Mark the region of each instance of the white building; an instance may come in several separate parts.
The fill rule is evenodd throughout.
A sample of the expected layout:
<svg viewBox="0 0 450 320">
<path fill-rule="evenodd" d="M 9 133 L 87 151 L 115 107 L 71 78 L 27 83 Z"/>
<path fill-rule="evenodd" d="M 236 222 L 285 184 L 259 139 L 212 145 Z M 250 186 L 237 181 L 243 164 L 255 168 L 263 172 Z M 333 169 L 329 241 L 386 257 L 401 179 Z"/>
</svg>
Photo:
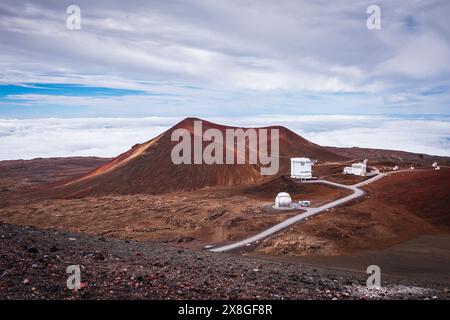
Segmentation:
<svg viewBox="0 0 450 320">
<path fill-rule="evenodd" d="M 364 163 L 354 163 L 350 166 L 352 167 L 346 167 L 343 169 L 343 173 L 346 174 L 351 174 L 355 175 L 364 176 L 366 175 L 367 166 L 366 163 L 362 162 Z"/>
<path fill-rule="evenodd" d="M 311 179 L 313 178 L 312 173 L 312 167 L 315 163 L 311 160 L 312 159 L 300 157 L 302 158 L 291 158 L 291 176 L 292 178 L 301 179 Z"/>
<path fill-rule="evenodd" d="M 285 192 L 281 192 L 277 194 L 275 201 L 275 208 L 291 208 L 292 204 L 292 200 L 289 194 Z"/>
</svg>

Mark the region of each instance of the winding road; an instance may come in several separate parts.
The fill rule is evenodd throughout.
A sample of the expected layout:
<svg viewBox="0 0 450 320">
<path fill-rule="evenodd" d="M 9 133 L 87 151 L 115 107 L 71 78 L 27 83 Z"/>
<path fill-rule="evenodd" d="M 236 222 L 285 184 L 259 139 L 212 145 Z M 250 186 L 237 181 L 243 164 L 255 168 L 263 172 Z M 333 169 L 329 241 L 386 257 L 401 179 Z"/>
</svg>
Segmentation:
<svg viewBox="0 0 450 320">
<path fill-rule="evenodd" d="M 261 240 L 293 225 L 305 219 L 313 216 L 335 207 L 349 202 L 363 196 L 366 192 L 359 188 L 380 179 L 387 175 L 384 173 L 380 173 L 376 168 L 372 176 L 374 177 L 353 185 L 346 185 L 324 180 L 303 181 L 302 183 L 320 183 L 342 188 L 348 189 L 353 191 L 353 193 L 347 196 L 315 208 L 305 208 L 306 211 L 285 220 L 251 237 L 230 244 L 214 247 L 207 250 L 214 252 L 224 252 L 248 245 L 256 241 Z"/>
</svg>

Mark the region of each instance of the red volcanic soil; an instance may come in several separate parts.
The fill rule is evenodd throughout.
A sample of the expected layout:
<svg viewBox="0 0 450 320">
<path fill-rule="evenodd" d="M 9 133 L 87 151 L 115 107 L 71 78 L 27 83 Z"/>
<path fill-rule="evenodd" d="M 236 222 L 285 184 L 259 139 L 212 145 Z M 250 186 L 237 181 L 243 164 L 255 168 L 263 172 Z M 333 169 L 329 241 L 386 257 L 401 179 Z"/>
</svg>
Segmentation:
<svg viewBox="0 0 450 320">
<path fill-rule="evenodd" d="M 0 186 L 7 186 L 10 188 L 16 188 L 30 185 L 54 182 L 71 178 L 72 179 L 109 162 L 111 158 L 87 157 L 72 157 L 68 158 L 38 158 L 30 160 L 10 160 L 0 161 Z"/>
<path fill-rule="evenodd" d="M 450 198 L 449 194 L 450 186 L 450 169 L 444 168 L 438 171 L 429 169 L 394 173 L 364 187 L 367 193 L 364 199 L 347 206 L 336 208 L 294 226 L 287 231 L 264 241 L 257 250 L 263 252 L 272 254 L 305 255 L 331 255 L 350 254 L 363 250 L 381 250 L 414 238 L 420 235 L 450 233 Z"/>
<path fill-rule="evenodd" d="M 31 195 L 29 191 L 34 189 L 38 186 L 49 185 L 53 185 L 62 181 L 70 181 L 112 160 L 108 158 L 88 157 L 71 157 L 69 158 L 38 158 L 30 160 L 14 160 L 0 161 L 0 207 L 20 201 L 28 201 Z"/>
<path fill-rule="evenodd" d="M 418 170 L 410 172 L 401 172 L 393 174 L 386 178 L 378 181 L 365 187 L 366 190 L 376 195 L 375 197 L 387 203 L 394 203 L 398 206 L 403 208 L 432 224 L 439 227 L 448 227 L 450 231 L 450 169 L 444 168 L 438 171 L 430 170 Z"/>
<path fill-rule="evenodd" d="M 327 150 L 351 159 L 359 159 L 363 158 L 372 161 L 376 161 L 380 164 L 391 166 L 402 164 L 404 165 L 429 166 L 436 161 L 441 165 L 450 165 L 450 157 L 445 157 L 414 153 L 403 151 L 382 149 L 362 148 L 355 147 L 351 148 L 329 147 L 323 147 Z"/>
<path fill-rule="evenodd" d="M 204 164 L 192 164 L 174 165 L 171 159 L 171 151 L 178 142 L 171 141 L 171 134 L 175 129 L 182 128 L 189 130 L 193 142 L 193 129 L 195 118 L 187 118 L 155 138 L 144 143 L 136 145 L 131 149 L 109 162 L 79 179 L 61 185 L 51 191 L 52 196 L 59 197 L 78 197 L 114 194 L 163 193 L 175 191 L 190 191 L 211 186 L 229 186 L 251 184 L 263 181 L 268 178 L 260 174 L 261 164 L 210 165 Z M 289 158 L 295 156 L 304 156 L 323 161 L 341 161 L 347 158 L 338 155 L 304 139 L 283 126 L 256 129 L 279 129 L 280 166 L 279 175 L 289 173 L 290 163 Z M 203 131 L 212 128 L 220 130 L 225 135 L 225 130 L 238 128 L 215 124 L 207 121 L 202 121 Z M 224 155 L 228 146 L 223 145 Z M 204 142 L 205 147 L 210 142 Z"/>
</svg>

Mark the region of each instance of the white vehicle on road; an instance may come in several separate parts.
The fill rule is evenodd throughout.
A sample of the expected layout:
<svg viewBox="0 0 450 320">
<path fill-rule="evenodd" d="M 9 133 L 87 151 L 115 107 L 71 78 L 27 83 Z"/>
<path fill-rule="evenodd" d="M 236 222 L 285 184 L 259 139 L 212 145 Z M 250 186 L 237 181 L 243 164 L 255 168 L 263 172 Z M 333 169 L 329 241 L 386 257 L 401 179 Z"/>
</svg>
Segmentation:
<svg viewBox="0 0 450 320">
<path fill-rule="evenodd" d="M 298 204 L 303 207 L 307 207 L 311 205 L 311 201 L 307 200 L 300 200 L 302 201 L 298 201 Z"/>
</svg>

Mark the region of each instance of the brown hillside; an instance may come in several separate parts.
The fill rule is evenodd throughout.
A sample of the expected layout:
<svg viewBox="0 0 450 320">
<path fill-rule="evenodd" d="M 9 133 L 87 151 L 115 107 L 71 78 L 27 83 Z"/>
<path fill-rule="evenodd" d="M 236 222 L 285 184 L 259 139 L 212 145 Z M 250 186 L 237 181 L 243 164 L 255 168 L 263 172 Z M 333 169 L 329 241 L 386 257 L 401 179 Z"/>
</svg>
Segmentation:
<svg viewBox="0 0 450 320">
<path fill-rule="evenodd" d="M 172 149 L 178 142 L 171 142 L 171 133 L 178 128 L 184 128 L 189 130 L 193 141 L 193 129 L 195 118 L 187 118 L 160 135 L 144 143 L 136 145 L 131 149 L 90 173 L 78 179 L 58 186 L 51 191 L 54 195 L 60 197 L 77 197 L 112 194 L 162 193 L 176 191 L 189 191 L 212 186 L 229 186 L 250 184 L 263 181 L 269 177 L 260 174 L 260 164 L 209 165 L 205 164 L 177 165 L 173 164 L 170 157 Z M 278 175 L 287 174 L 289 170 L 289 157 L 300 156 L 310 157 L 320 161 L 341 160 L 345 158 L 306 140 L 285 127 L 267 127 L 266 129 L 279 128 L 280 140 L 280 168 Z M 236 129 L 236 128 L 212 123 L 207 121 L 202 121 L 204 131 L 210 128 L 218 129 L 225 134 L 226 129 Z M 205 147 L 210 142 L 204 142 Z M 223 146 L 225 155 L 225 146 Z"/>
</svg>

